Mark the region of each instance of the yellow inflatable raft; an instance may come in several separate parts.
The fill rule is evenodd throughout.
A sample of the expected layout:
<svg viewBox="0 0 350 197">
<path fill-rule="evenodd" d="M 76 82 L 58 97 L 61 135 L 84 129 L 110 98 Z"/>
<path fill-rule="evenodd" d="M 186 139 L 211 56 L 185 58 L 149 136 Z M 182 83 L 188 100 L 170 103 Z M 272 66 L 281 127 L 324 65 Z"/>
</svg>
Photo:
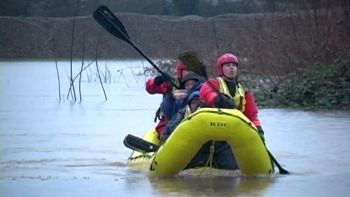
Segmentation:
<svg viewBox="0 0 350 197">
<path fill-rule="evenodd" d="M 209 141 L 225 141 L 229 144 L 238 164 L 240 172 L 244 175 L 265 175 L 273 173 L 273 167 L 265 146 L 259 136 L 256 128 L 249 119 L 244 116 L 239 110 L 229 109 L 203 108 L 198 110 L 180 123 L 164 144 L 159 148 L 157 152 L 147 153 L 143 154 L 135 151 L 128 160 L 128 166 L 133 167 L 147 167 L 151 173 L 162 176 L 172 176 L 177 174 L 184 169 L 194 156 L 205 143 Z M 150 130 L 145 134 L 144 139 L 155 144 L 160 144 L 155 130 Z"/>
</svg>

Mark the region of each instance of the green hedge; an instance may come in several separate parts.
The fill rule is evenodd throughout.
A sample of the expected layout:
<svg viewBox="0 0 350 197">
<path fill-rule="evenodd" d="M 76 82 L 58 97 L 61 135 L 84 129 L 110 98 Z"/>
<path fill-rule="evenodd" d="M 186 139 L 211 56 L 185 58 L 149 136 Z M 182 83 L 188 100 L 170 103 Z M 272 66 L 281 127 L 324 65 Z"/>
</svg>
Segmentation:
<svg viewBox="0 0 350 197">
<path fill-rule="evenodd" d="M 318 66 L 317 68 L 309 69 L 302 74 L 291 76 L 283 83 L 278 86 L 278 91 L 274 92 L 269 92 L 261 91 L 256 93 L 256 98 L 264 107 L 289 107 L 294 108 L 317 109 L 350 109 L 350 61 L 336 61 L 334 64 Z"/>
</svg>

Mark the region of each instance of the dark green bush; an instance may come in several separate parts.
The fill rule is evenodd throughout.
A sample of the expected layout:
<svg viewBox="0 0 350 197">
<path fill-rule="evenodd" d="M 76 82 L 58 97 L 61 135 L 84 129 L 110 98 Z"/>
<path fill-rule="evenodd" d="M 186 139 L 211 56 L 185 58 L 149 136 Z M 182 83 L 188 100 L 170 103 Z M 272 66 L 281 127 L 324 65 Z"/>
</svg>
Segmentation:
<svg viewBox="0 0 350 197">
<path fill-rule="evenodd" d="M 304 73 L 299 76 L 295 75 L 279 86 L 279 89 L 276 94 L 271 94 L 271 98 L 275 106 L 284 107 L 292 107 L 312 109 L 350 109 L 350 61 L 337 61 L 333 64 L 320 66 L 316 68 L 306 70 Z"/>
</svg>

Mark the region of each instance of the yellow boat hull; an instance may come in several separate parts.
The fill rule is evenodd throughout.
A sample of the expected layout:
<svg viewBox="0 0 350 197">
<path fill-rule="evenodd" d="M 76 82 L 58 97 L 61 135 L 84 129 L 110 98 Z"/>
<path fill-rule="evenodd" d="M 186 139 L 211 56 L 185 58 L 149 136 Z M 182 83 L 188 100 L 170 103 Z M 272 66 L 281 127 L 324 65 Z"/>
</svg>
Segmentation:
<svg viewBox="0 0 350 197">
<path fill-rule="evenodd" d="M 148 166 L 151 173 L 162 176 L 172 176 L 177 174 L 184 169 L 194 156 L 198 152 L 202 145 L 209 141 L 225 141 L 229 144 L 238 164 L 240 172 L 245 175 L 265 175 L 273 173 L 273 167 L 266 148 L 261 139 L 256 128 L 249 119 L 244 116 L 240 111 L 232 109 L 203 108 L 198 110 L 180 123 L 164 144 L 159 148 L 157 152 L 144 154 L 134 152 L 128 160 L 128 165 L 136 167 L 141 165 Z M 155 144 L 159 144 L 158 136 L 155 130 L 151 130 L 146 133 L 144 139 Z"/>
</svg>

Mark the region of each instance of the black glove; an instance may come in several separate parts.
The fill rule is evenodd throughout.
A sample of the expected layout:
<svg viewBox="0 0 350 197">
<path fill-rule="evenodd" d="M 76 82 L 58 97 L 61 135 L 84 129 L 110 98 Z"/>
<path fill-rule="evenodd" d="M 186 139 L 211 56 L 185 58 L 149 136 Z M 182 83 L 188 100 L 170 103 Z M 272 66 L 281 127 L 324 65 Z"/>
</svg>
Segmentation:
<svg viewBox="0 0 350 197">
<path fill-rule="evenodd" d="M 169 82 L 173 82 L 173 84 L 175 79 L 172 77 L 166 72 L 162 72 L 162 74 L 155 77 L 154 80 L 154 84 L 157 86 L 161 85 L 163 83 L 168 81 Z"/>
<path fill-rule="evenodd" d="M 261 126 L 257 126 L 258 131 L 259 135 L 265 145 L 264 132 Z"/>
<path fill-rule="evenodd" d="M 216 97 L 214 105 L 216 106 L 214 107 L 223 108 L 231 108 L 231 109 L 236 107 L 236 105 L 234 101 L 227 95 L 222 93 L 218 93 L 220 94 Z"/>
<path fill-rule="evenodd" d="M 159 75 L 155 77 L 154 80 L 154 85 L 158 86 L 165 82 L 167 80 L 161 75 Z"/>
</svg>

